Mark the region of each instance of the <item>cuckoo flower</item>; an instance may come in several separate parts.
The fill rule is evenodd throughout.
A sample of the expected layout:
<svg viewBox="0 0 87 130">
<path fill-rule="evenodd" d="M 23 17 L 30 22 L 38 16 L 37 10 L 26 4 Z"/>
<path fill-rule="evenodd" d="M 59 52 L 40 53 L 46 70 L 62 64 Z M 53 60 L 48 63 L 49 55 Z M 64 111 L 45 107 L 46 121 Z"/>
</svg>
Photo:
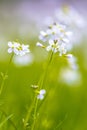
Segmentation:
<svg viewBox="0 0 87 130">
<path fill-rule="evenodd" d="M 45 31 L 41 31 L 40 34 L 39 39 L 40 39 L 42 43 L 38 42 L 37 45 L 38 46 L 44 48 L 48 51 L 54 51 L 52 52 L 56 53 L 58 52 L 61 57 L 62 54 L 66 54 L 68 50 L 69 50 L 71 45 L 70 42 L 72 36 L 72 32 L 68 31 L 66 26 L 61 24 L 55 23 L 53 24 L 48 26 L 47 30 Z"/>
<path fill-rule="evenodd" d="M 12 53 L 13 51 L 14 54 L 22 56 L 25 55 L 25 54 L 30 52 L 29 47 L 29 45 L 26 45 L 15 42 L 8 42 L 8 48 L 9 46 L 8 51 L 8 53 Z"/>
<path fill-rule="evenodd" d="M 37 95 L 37 99 L 43 100 L 44 99 L 44 95 L 46 92 L 46 90 L 45 89 L 41 89 L 38 93 L 40 94 Z"/>
</svg>

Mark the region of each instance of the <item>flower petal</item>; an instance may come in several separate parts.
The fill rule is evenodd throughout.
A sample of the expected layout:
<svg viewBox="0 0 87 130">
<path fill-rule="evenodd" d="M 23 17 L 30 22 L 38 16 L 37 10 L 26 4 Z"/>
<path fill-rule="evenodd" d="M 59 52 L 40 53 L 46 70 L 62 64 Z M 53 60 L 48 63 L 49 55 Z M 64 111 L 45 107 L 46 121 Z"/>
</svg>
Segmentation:
<svg viewBox="0 0 87 130">
<path fill-rule="evenodd" d="M 9 48 L 8 51 L 8 53 L 12 53 L 13 49 L 11 48 Z"/>
</svg>

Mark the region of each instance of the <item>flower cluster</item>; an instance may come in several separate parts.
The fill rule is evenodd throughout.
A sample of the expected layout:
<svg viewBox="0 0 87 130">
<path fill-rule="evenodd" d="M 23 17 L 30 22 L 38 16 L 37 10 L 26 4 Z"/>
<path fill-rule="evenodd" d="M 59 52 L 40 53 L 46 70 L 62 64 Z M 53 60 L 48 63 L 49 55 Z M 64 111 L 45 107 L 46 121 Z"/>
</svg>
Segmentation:
<svg viewBox="0 0 87 130">
<path fill-rule="evenodd" d="M 82 16 L 72 7 L 70 6 L 64 5 L 63 7 L 55 11 L 55 15 L 57 19 L 59 22 L 68 26 L 71 28 L 71 27 L 74 28 L 74 27 L 77 28 L 82 28 L 84 25 L 84 20 Z"/>
<path fill-rule="evenodd" d="M 8 48 L 9 46 L 8 51 L 8 53 L 12 53 L 12 52 L 17 55 L 21 56 L 25 55 L 25 54 L 30 52 L 29 47 L 29 45 L 26 45 L 15 42 L 8 42 Z"/>
<path fill-rule="evenodd" d="M 39 46 L 46 49 L 48 51 L 53 51 L 54 53 L 58 52 L 60 56 L 67 53 L 67 52 L 70 48 L 70 41 L 72 36 L 72 32 L 67 30 L 67 27 L 64 25 L 58 23 L 54 23 L 54 24 L 48 26 L 47 30 L 45 31 L 41 31 L 40 34 L 39 39 L 43 42 L 45 43 L 43 44 L 39 42 L 38 41 L 37 46 Z M 47 45 L 45 44 L 48 43 Z"/>
<path fill-rule="evenodd" d="M 55 17 L 56 21 L 57 21 L 65 25 L 70 29 L 71 29 L 73 33 L 74 34 L 75 34 L 73 39 L 72 37 L 72 44 L 79 43 L 80 43 L 81 40 L 83 35 L 85 32 L 84 30 L 86 25 L 84 18 L 73 8 L 70 6 L 65 6 L 67 5 L 64 6 L 61 8 L 55 11 Z"/>
<path fill-rule="evenodd" d="M 31 86 L 34 90 L 37 96 L 37 99 L 43 100 L 44 98 L 45 93 L 46 95 L 46 90 L 44 89 L 38 90 L 39 86 L 37 85 L 31 85 Z"/>
<path fill-rule="evenodd" d="M 46 92 L 46 90 L 45 89 L 41 89 L 38 93 L 40 94 L 37 95 L 37 99 L 43 100 L 44 99 L 44 95 Z"/>
</svg>

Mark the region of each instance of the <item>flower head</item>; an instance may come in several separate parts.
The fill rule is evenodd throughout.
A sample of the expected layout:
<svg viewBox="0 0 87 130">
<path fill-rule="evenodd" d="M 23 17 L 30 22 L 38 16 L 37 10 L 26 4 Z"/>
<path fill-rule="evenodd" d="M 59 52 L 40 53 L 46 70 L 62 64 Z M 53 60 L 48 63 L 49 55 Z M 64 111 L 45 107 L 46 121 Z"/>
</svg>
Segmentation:
<svg viewBox="0 0 87 130">
<path fill-rule="evenodd" d="M 55 54 L 58 50 L 58 41 L 54 40 L 53 42 L 53 40 L 49 40 L 49 44 L 46 48 L 47 52 L 48 51 L 52 50 Z"/>
<path fill-rule="evenodd" d="M 56 21 L 61 22 L 59 23 L 66 25 L 71 31 L 72 29 L 73 35 L 74 33 L 74 38 L 72 38 L 72 42 L 73 46 L 75 44 L 81 43 L 80 42 L 86 31 L 84 31 L 86 26 L 86 24 L 85 20 L 81 15 L 81 14 L 77 12 L 78 11 L 73 8 L 73 7 L 65 5 L 66 6 L 64 6 L 61 8 L 55 11 L 55 17 Z"/>
<path fill-rule="evenodd" d="M 44 99 L 44 95 L 46 92 L 46 90 L 42 89 L 38 92 L 40 93 L 37 95 L 37 99 L 43 100 Z"/>
<path fill-rule="evenodd" d="M 13 51 L 14 54 L 22 56 L 25 55 L 25 54 L 30 52 L 29 47 L 29 45 L 26 45 L 15 42 L 8 42 L 8 48 L 9 46 L 8 51 L 8 53 L 12 53 Z"/>
<path fill-rule="evenodd" d="M 58 55 L 66 54 L 68 50 L 70 47 L 70 41 L 72 33 L 73 32 L 67 31 L 67 30 L 66 26 L 61 24 L 54 23 L 54 24 L 49 25 L 47 29 L 45 30 L 47 31 L 41 31 L 40 34 L 39 38 L 43 43 L 44 41 L 44 46 L 43 44 L 38 42 L 37 45 L 38 46 L 44 48 L 48 51 L 53 51 L 54 53 L 58 52 L 60 54 Z"/>
<path fill-rule="evenodd" d="M 70 6 L 64 5 L 63 7 L 57 10 L 56 10 L 55 14 L 57 19 L 60 23 L 64 24 L 70 27 L 82 28 L 84 25 L 84 20 L 82 16 L 73 8 Z"/>
</svg>

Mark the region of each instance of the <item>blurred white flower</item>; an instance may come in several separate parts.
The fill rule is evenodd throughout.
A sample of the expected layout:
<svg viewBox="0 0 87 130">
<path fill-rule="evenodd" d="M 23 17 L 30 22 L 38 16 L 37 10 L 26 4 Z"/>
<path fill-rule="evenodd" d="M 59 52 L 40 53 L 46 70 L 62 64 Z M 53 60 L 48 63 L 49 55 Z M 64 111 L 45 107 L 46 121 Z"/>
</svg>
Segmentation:
<svg viewBox="0 0 87 130">
<path fill-rule="evenodd" d="M 81 73 L 80 75 L 79 71 L 74 70 L 67 68 L 63 68 L 60 72 L 59 76 L 57 77 L 60 77 L 59 80 L 61 83 L 65 83 L 66 84 L 74 87 L 74 85 L 80 85 L 81 83 Z"/>
<path fill-rule="evenodd" d="M 49 39 L 55 40 L 59 39 L 60 40 L 64 40 L 65 39 L 69 41 L 68 39 L 70 38 L 70 34 L 72 37 L 72 32 L 68 31 L 66 26 L 58 23 L 54 23 L 50 25 L 49 25 L 46 30 L 47 31 L 41 31 L 40 34 L 39 39 L 44 42 L 47 41 L 51 40 Z"/>
<path fill-rule="evenodd" d="M 18 55 L 19 56 L 15 55 L 13 59 L 13 63 L 18 67 L 23 66 L 27 66 L 32 64 L 34 59 L 33 54 L 31 53 L 27 54 L 22 56 Z"/>
<path fill-rule="evenodd" d="M 70 29 L 71 29 L 73 33 L 74 34 L 75 34 L 73 39 L 72 37 L 72 44 L 76 43 L 80 43 L 81 40 L 83 36 L 85 27 L 86 25 L 86 23 L 84 19 L 75 9 L 70 6 L 63 6 L 63 7 L 55 11 L 55 16 L 57 21 L 65 25 Z"/>
<path fill-rule="evenodd" d="M 8 42 L 8 48 L 9 46 L 8 51 L 8 53 L 12 53 L 13 51 L 14 54 L 22 56 L 25 55 L 25 54 L 30 52 L 29 47 L 29 45 L 26 45 L 15 42 Z"/>
<path fill-rule="evenodd" d="M 37 94 L 37 99 L 43 100 L 44 99 L 44 95 L 46 92 L 46 90 L 45 89 L 41 89 L 39 92 L 38 96 Z"/>
<path fill-rule="evenodd" d="M 54 23 L 54 24 L 49 25 L 46 31 L 41 31 L 40 34 L 39 38 L 43 43 L 44 41 L 44 45 L 38 42 L 37 45 L 38 46 L 44 48 L 48 51 L 53 51 L 54 53 L 58 52 L 61 57 L 62 54 L 66 54 L 68 50 L 69 50 L 71 45 L 70 42 L 72 41 L 70 41 L 72 36 L 72 32 L 68 31 L 66 26 L 61 24 Z"/>
<path fill-rule="evenodd" d="M 67 55 L 67 60 L 69 64 L 70 68 L 74 69 L 72 70 L 77 70 L 78 69 L 77 58 L 71 54 L 67 54 L 66 57 Z"/>
<path fill-rule="evenodd" d="M 59 47 L 59 51 L 58 49 L 59 53 L 59 56 L 63 56 L 62 55 L 67 53 L 67 47 L 65 43 L 62 43 Z"/>
<path fill-rule="evenodd" d="M 73 7 L 66 5 L 61 8 L 55 11 L 56 18 L 57 18 L 59 22 L 68 26 L 78 28 L 83 28 L 84 26 L 85 21 L 84 20 L 82 16 L 80 16 L 82 15 L 78 13 Z"/>
</svg>

